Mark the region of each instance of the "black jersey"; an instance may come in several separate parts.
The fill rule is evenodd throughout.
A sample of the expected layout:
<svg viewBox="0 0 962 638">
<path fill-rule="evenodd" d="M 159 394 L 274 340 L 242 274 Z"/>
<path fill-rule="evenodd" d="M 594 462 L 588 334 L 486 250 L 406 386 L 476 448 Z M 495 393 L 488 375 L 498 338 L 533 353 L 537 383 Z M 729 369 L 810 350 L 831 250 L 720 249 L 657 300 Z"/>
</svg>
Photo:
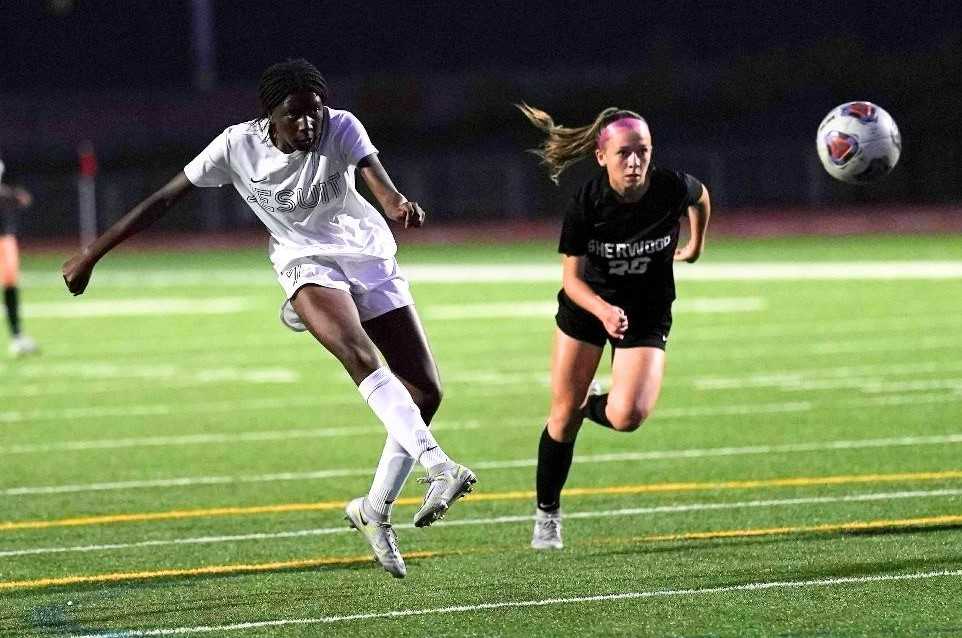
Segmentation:
<svg viewBox="0 0 962 638">
<path fill-rule="evenodd" d="M 572 199 L 565 214 L 558 252 L 571 256 L 587 256 L 584 279 L 591 289 L 608 302 L 625 308 L 669 305 L 674 299 L 673 256 L 679 239 L 680 219 L 687 214 L 687 209 L 701 197 L 703 184 L 688 174 L 652 167 L 649 188 L 638 203 L 621 202 L 611 186 L 604 170 L 584 185 Z"/>
</svg>

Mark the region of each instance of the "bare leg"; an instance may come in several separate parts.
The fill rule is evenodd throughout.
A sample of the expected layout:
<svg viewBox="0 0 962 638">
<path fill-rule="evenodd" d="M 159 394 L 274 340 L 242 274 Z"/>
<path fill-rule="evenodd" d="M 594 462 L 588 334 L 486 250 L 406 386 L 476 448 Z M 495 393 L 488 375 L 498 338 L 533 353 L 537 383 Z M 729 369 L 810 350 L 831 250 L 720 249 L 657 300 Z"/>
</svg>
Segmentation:
<svg viewBox="0 0 962 638">
<path fill-rule="evenodd" d="M 389 312 L 364 322 L 363 327 L 367 334 L 383 355 L 389 367 L 408 389 L 420 410 L 425 423 L 430 424 L 441 402 L 442 392 L 438 369 L 416 310 L 413 306 L 407 306 Z"/>
<path fill-rule="evenodd" d="M 388 434 L 412 457 L 430 468 L 449 461 L 430 433 L 408 391 L 389 369 L 380 365 L 375 345 L 362 327 L 353 297 L 345 291 L 313 285 L 307 285 L 299 289 L 291 300 L 295 309 L 313 336 L 339 360 L 358 387 L 364 398 L 388 430 Z"/>
<path fill-rule="evenodd" d="M 590 383 L 597 368 L 603 348 L 573 339 L 557 329 L 552 364 L 552 401 L 550 414 L 539 443 L 536 483 L 538 509 L 543 512 L 557 512 L 560 506 L 560 496 L 571 466 L 575 439 L 583 421 L 582 408 Z"/>
<path fill-rule="evenodd" d="M 612 369 L 612 385 L 608 397 L 606 416 L 614 429 L 629 432 L 638 429 L 651 414 L 659 396 L 664 374 L 666 358 L 664 350 L 650 347 L 638 347 L 636 348 L 616 349 Z"/>
<path fill-rule="evenodd" d="M 438 370 L 416 311 L 412 305 L 391 311 L 363 323 L 363 327 L 385 358 L 392 371 L 408 389 L 426 424 L 430 423 L 439 406 L 441 398 L 441 389 Z M 366 501 L 369 515 L 379 520 L 389 520 L 393 504 L 401 492 L 415 462 L 394 439 L 388 436 Z"/>
</svg>

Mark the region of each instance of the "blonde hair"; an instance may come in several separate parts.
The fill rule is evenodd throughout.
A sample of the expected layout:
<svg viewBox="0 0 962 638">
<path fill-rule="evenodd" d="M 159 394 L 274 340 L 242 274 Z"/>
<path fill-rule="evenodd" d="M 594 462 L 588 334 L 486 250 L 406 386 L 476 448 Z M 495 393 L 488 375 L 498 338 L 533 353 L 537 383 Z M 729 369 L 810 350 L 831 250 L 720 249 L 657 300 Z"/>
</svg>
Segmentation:
<svg viewBox="0 0 962 638">
<path fill-rule="evenodd" d="M 529 150 L 541 158 L 541 164 L 548 167 L 550 179 L 557 185 L 561 173 L 571 165 L 590 155 L 597 146 L 600 133 L 609 124 L 619 119 L 626 118 L 638 119 L 644 122 L 644 118 L 635 112 L 612 107 L 607 108 L 600 112 L 592 123 L 586 126 L 571 128 L 555 124 L 553 119 L 547 112 L 523 103 L 515 105 L 532 124 L 547 134 L 547 138 L 538 148 Z"/>
</svg>

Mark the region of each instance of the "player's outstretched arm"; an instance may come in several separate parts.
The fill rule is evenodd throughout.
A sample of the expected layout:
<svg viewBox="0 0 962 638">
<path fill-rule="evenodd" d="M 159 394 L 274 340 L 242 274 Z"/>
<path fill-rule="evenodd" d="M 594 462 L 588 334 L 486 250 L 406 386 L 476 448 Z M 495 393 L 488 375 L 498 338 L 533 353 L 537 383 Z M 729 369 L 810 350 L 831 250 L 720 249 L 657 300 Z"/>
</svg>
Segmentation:
<svg viewBox="0 0 962 638">
<path fill-rule="evenodd" d="M 693 264 L 700 256 L 704 249 L 711 207 L 709 194 L 707 188 L 703 187 L 701 195 L 696 203 L 688 207 L 688 214 L 690 226 L 690 236 L 686 245 L 677 249 L 674 256 L 674 261 L 685 261 Z"/>
<path fill-rule="evenodd" d="M 628 319 L 623 309 L 608 303 L 593 291 L 583 278 L 583 272 L 585 257 L 566 255 L 563 259 L 563 288 L 565 293 L 575 304 L 591 313 L 601 321 L 607 333 L 613 338 L 622 339 L 628 328 Z"/>
<path fill-rule="evenodd" d="M 387 217 L 395 222 L 403 223 L 404 227 L 419 227 L 423 225 L 426 213 L 416 202 L 411 202 L 397 190 L 376 154 L 371 154 L 361 160 L 358 164 L 359 171 Z"/>
<path fill-rule="evenodd" d="M 167 213 L 173 205 L 195 187 L 182 172 L 157 191 L 135 206 L 103 234 L 62 265 L 62 271 L 65 282 L 70 292 L 75 295 L 82 294 L 87 286 L 94 267 L 99 260 L 118 244 L 148 227 Z"/>
</svg>

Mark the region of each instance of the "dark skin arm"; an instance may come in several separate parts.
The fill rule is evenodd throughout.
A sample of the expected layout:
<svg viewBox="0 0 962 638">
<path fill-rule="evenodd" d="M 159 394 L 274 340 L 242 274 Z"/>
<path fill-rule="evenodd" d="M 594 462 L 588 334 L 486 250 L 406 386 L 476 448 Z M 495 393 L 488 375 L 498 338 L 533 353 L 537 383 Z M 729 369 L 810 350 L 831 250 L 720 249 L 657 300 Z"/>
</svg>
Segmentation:
<svg viewBox="0 0 962 638">
<path fill-rule="evenodd" d="M 63 264 L 62 271 L 65 282 L 70 292 L 76 295 L 82 294 L 87 286 L 94 267 L 99 260 L 118 244 L 143 230 L 164 216 L 178 201 L 195 188 L 182 171 L 164 186 L 135 206 L 124 216 L 93 242 Z"/>
<path fill-rule="evenodd" d="M 415 202 L 408 201 L 406 197 L 397 190 L 376 154 L 371 154 L 362 159 L 358 164 L 358 169 L 365 182 L 378 202 L 388 219 L 402 224 L 405 228 L 422 226 L 426 215 L 425 211 Z"/>
</svg>

